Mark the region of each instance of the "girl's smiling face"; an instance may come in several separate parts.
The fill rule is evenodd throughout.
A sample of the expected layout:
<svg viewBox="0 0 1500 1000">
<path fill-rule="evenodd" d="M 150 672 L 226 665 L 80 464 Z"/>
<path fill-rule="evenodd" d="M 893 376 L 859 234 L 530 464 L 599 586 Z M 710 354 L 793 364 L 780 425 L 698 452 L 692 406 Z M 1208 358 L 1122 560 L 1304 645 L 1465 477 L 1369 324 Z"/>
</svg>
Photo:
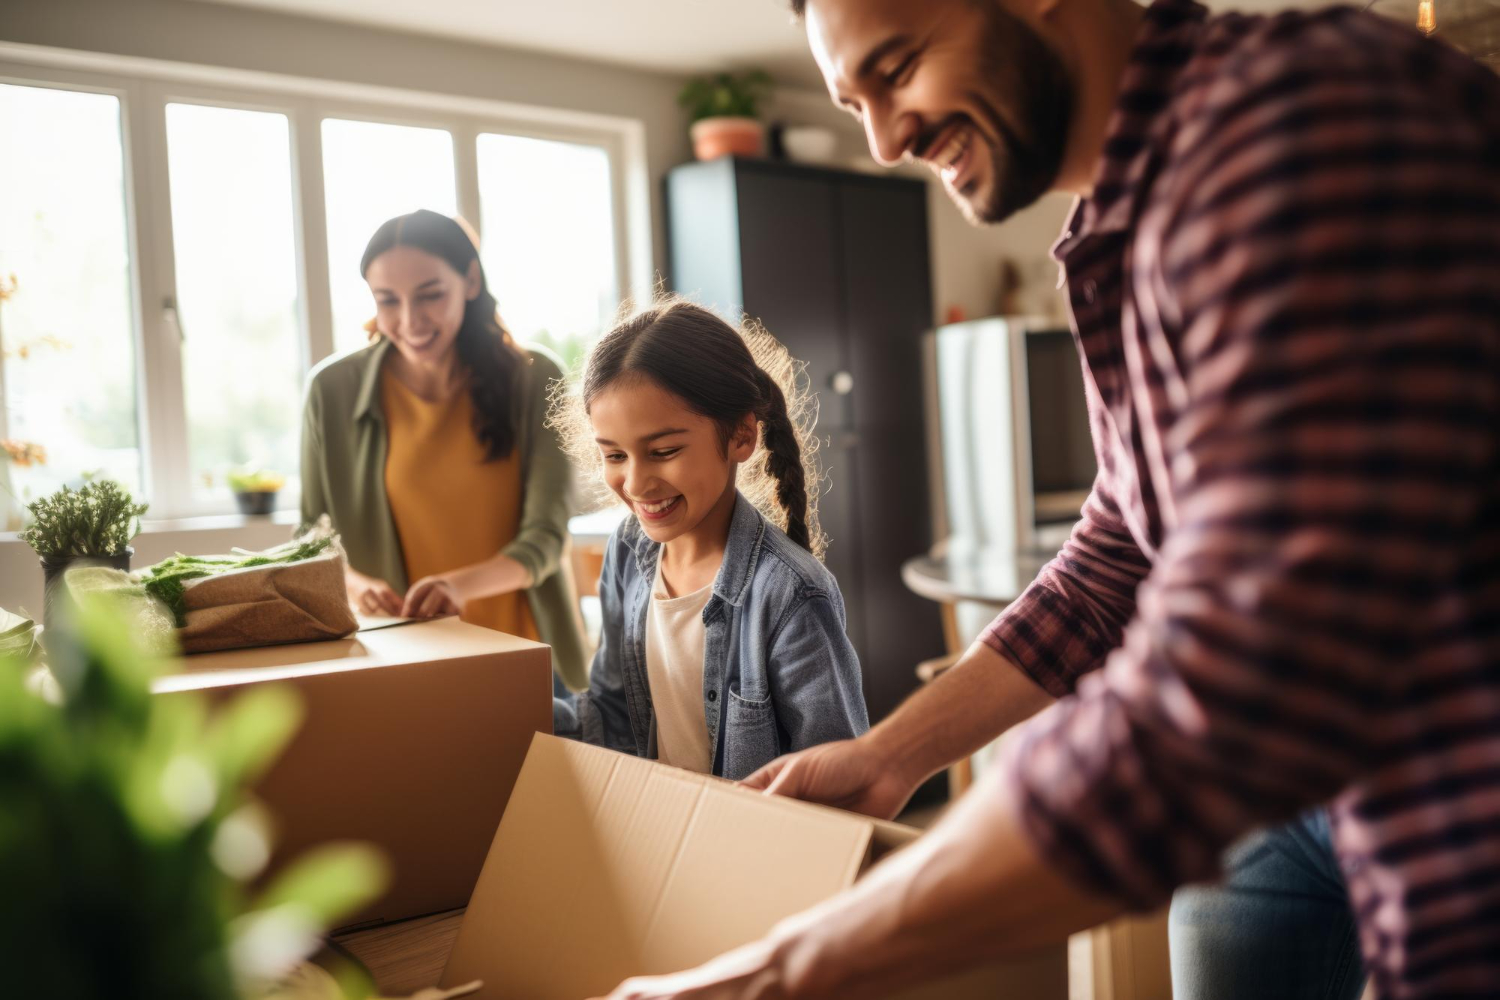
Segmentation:
<svg viewBox="0 0 1500 1000">
<path fill-rule="evenodd" d="M 725 444 L 714 421 L 688 408 L 681 399 L 641 375 L 626 375 L 596 394 L 589 407 L 589 418 L 603 462 L 605 481 L 638 518 L 648 537 L 662 545 L 694 532 L 714 513 L 726 518 L 733 505 L 736 467 L 754 453 L 757 436 L 756 421 L 748 413 Z"/>
</svg>

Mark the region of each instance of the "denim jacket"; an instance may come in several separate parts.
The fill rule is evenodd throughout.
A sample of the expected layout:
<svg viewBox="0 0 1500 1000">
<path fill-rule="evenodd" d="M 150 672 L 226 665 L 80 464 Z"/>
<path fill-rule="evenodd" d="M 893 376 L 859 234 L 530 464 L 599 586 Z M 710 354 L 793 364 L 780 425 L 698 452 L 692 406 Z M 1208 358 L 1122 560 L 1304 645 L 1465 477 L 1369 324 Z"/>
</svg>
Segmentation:
<svg viewBox="0 0 1500 1000">
<path fill-rule="evenodd" d="M 704 707 L 716 775 L 739 780 L 784 753 L 861 734 L 869 728 L 858 658 L 847 636 L 843 600 L 834 577 L 814 556 L 793 542 L 739 494 L 733 513 L 724 558 L 705 608 Z M 586 693 L 554 699 L 554 733 L 648 758 L 657 757 L 655 720 L 646 665 L 646 620 L 661 546 L 648 538 L 632 516 L 613 533 L 606 552 L 599 590 L 604 625 Z"/>
</svg>

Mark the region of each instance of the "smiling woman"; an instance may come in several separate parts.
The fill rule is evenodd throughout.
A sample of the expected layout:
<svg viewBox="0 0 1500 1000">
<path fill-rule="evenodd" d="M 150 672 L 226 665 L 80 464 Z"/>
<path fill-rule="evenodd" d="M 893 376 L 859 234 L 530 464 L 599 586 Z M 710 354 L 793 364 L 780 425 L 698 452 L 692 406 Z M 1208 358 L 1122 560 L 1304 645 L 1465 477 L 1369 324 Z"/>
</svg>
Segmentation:
<svg viewBox="0 0 1500 1000">
<path fill-rule="evenodd" d="M 359 267 L 375 300 L 377 339 L 371 346 L 328 362 L 314 373 L 308 396 L 303 435 L 303 521 L 312 522 L 326 512 L 343 537 L 350 564 L 347 581 L 350 600 L 362 612 L 425 617 L 459 612 L 466 621 L 550 643 L 559 679 L 576 688 L 584 683 L 581 640 L 571 583 L 562 568 L 572 477 L 554 434 L 543 425 L 549 382 L 562 376 L 556 362 L 541 353 L 519 349 L 501 324 L 473 241 L 456 220 L 425 210 L 387 220 L 371 238 Z"/>
</svg>

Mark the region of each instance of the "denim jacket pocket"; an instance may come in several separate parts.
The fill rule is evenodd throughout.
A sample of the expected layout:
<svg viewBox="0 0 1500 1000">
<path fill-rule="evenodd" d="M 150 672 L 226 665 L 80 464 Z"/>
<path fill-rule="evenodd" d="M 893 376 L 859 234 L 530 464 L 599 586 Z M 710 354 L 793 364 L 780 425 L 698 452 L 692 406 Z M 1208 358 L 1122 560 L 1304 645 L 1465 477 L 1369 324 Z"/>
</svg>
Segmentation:
<svg viewBox="0 0 1500 1000">
<path fill-rule="evenodd" d="M 778 756 L 780 751 L 774 710 L 770 699 L 755 701 L 744 698 L 730 690 L 726 707 L 723 777 L 733 780 L 743 779 Z"/>
</svg>

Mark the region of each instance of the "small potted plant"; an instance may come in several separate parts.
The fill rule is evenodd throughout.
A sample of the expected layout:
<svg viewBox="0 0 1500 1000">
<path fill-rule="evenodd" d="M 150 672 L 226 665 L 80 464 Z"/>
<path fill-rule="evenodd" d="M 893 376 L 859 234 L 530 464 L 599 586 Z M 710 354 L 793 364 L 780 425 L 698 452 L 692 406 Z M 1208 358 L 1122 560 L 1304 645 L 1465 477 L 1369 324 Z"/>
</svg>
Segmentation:
<svg viewBox="0 0 1500 1000">
<path fill-rule="evenodd" d="M 760 102 L 770 91 L 773 81 L 764 71 L 751 70 L 741 73 L 719 73 L 690 80 L 679 94 L 679 104 L 688 110 L 691 122 L 690 131 L 696 157 L 701 161 L 725 155 L 759 156 L 762 150 L 764 127 L 757 117 Z"/>
<path fill-rule="evenodd" d="M 39 554 L 44 574 L 43 620 L 48 621 L 56 590 L 66 569 L 79 562 L 95 562 L 118 570 L 128 570 L 133 550 L 129 544 L 139 529 L 139 520 L 149 505 L 135 503 L 131 495 L 115 481 L 98 479 L 77 490 L 65 486 L 55 493 L 27 504 L 30 520 L 19 536 Z"/>
<path fill-rule="evenodd" d="M 278 473 L 266 470 L 232 472 L 228 476 L 228 482 L 235 496 L 239 510 L 245 515 L 268 515 L 274 510 L 276 494 L 285 485 L 285 477 Z"/>
</svg>

